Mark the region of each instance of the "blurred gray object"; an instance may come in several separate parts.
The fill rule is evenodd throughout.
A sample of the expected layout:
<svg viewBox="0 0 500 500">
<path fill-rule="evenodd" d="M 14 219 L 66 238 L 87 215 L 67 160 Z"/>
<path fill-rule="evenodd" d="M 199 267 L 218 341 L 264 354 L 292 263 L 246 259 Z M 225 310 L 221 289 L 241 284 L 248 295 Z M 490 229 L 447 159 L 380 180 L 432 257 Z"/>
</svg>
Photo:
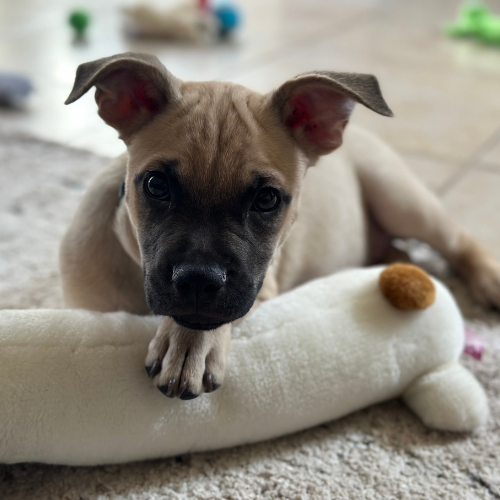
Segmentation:
<svg viewBox="0 0 500 500">
<path fill-rule="evenodd" d="M 20 75 L 0 72 L 0 106 L 12 108 L 20 107 L 33 90 L 33 87 L 29 79 Z"/>
</svg>

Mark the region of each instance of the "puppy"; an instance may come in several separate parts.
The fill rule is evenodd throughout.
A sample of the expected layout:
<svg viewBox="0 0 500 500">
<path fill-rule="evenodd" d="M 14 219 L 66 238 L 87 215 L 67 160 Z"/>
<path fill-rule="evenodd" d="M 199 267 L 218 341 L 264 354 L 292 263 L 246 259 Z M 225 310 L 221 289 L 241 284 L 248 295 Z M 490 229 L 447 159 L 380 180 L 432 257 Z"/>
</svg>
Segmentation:
<svg viewBox="0 0 500 500">
<path fill-rule="evenodd" d="M 384 116 L 393 116 L 372 75 L 315 71 L 297 76 L 266 96 L 229 82 L 184 82 L 175 77 L 152 55 L 126 53 L 81 65 L 77 71 L 75 85 L 66 103 L 73 103 L 95 85 L 99 116 L 117 130 L 127 147 L 127 154 L 116 159 L 91 183 L 61 244 L 61 265 L 64 294 L 67 306 L 102 311 L 123 310 L 138 314 L 153 313 L 164 317 L 146 356 L 146 371 L 165 395 L 187 400 L 217 389 L 223 381 L 231 334 L 231 323 L 247 314 L 254 306 L 300 284 L 347 267 L 368 265 L 381 260 L 391 247 L 391 238 L 416 238 L 434 247 L 462 274 L 479 300 L 500 307 L 500 267 L 486 251 L 455 225 L 436 198 L 410 172 L 388 147 L 367 132 L 346 126 L 356 102 Z"/>
</svg>

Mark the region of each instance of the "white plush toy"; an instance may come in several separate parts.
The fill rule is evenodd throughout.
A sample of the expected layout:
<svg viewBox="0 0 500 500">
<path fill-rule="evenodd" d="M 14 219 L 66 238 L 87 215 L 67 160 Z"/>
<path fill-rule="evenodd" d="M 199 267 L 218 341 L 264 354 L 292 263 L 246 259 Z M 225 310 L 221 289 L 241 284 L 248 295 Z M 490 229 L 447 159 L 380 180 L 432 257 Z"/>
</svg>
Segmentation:
<svg viewBox="0 0 500 500">
<path fill-rule="evenodd" d="M 448 290 L 416 268 L 398 265 L 383 272 L 381 267 L 347 271 L 313 282 L 264 304 L 235 329 L 226 378 L 220 390 L 191 401 L 170 400 L 153 387 L 143 367 L 147 346 L 157 327 L 157 318 L 118 313 L 101 314 L 80 310 L 17 310 L 0 312 L 0 462 L 33 461 L 77 465 L 103 464 L 155 458 L 250 443 L 283 435 L 340 417 L 364 407 L 402 395 L 407 404 L 429 427 L 458 431 L 473 431 L 488 418 L 486 394 L 471 373 L 457 362 L 465 341 L 462 318 Z"/>
</svg>

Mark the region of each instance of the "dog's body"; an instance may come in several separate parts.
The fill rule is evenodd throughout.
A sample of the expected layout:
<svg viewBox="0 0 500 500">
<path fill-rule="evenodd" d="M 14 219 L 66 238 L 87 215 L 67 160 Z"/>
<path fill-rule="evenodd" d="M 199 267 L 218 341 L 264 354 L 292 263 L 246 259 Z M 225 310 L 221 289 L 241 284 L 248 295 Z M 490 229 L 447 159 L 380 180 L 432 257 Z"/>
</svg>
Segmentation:
<svg viewBox="0 0 500 500">
<path fill-rule="evenodd" d="M 343 147 L 318 161 L 318 157 L 339 148 L 351 105 L 344 93 L 382 114 L 391 114 L 376 87 L 363 94 L 373 82 L 350 80 L 341 73 L 332 89 L 323 88 L 326 74 L 306 75 L 305 88 L 300 78 L 288 82 L 269 98 L 228 83 L 181 84 L 169 74 L 167 93 L 174 102 L 190 102 L 188 107 L 177 106 L 152 120 L 147 114 L 158 113 L 155 106 L 136 105 L 133 121 L 139 112 L 140 124 L 130 122 L 130 103 L 120 104 L 123 87 L 116 90 L 115 73 L 138 60 L 130 55 L 86 68 L 75 85 L 76 99 L 95 84 L 101 117 L 120 131 L 128 147 L 128 154 L 117 159 L 93 181 L 62 244 L 61 259 L 65 297 L 68 305 L 102 311 L 125 310 L 143 315 L 152 311 L 166 316 L 150 348 L 145 364 L 164 394 L 188 399 L 216 389 L 222 381 L 230 339 L 230 323 L 247 312 L 251 306 L 305 282 L 343 268 L 366 265 L 380 261 L 389 250 L 392 237 L 421 239 L 439 251 L 464 275 L 479 298 L 500 307 L 500 269 L 490 256 L 452 222 L 435 197 L 417 180 L 390 149 L 372 135 L 350 126 L 343 136 Z M 125 178 L 125 195 L 120 201 L 117 195 Z M 323 113 L 323 99 L 335 111 Z M 251 185 L 250 202 L 244 197 Z M 143 188 L 150 194 L 141 199 Z M 117 120 L 116 101 L 121 114 Z M 109 115 L 109 101 L 114 107 Z"/>
</svg>

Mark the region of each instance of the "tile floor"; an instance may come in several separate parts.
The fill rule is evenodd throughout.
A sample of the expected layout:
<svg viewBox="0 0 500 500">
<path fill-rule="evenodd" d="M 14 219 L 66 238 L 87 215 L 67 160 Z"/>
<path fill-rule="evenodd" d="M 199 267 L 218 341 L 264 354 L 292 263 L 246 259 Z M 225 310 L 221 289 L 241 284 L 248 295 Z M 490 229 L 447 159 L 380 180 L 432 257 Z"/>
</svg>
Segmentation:
<svg viewBox="0 0 500 500">
<path fill-rule="evenodd" d="M 251 0 L 237 0 L 245 15 L 245 23 L 234 42 L 210 46 L 129 39 L 122 33 L 120 7 L 128 0 L 81 0 L 77 2 L 60 0 L 0 0 L 0 69 L 22 72 L 31 77 L 37 91 L 23 112 L 0 111 L 0 129 L 23 131 L 47 139 L 113 156 L 124 149 L 115 132 L 103 124 L 97 116 L 91 93 L 69 107 L 62 105 L 71 88 L 76 67 L 82 62 L 129 50 L 154 52 L 174 74 L 185 79 L 228 79 L 266 92 L 295 74 L 312 69 L 371 72 L 378 76 L 385 96 L 396 116 L 392 119 L 386 119 L 359 107 L 352 120 L 376 132 L 397 150 L 429 187 L 438 193 L 457 221 L 474 234 L 500 259 L 500 48 L 487 47 L 469 40 L 451 40 L 444 36 L 440 28 L 444 22 L 455 18 L 459 0 Z M 76 5 L 84 5 L 93 13 L 93 21 L 86 45 L 75 45 L 65 19 L 69 10 Z M 500 14 L 500 0 L 488 2 Z"/>
</svg>

